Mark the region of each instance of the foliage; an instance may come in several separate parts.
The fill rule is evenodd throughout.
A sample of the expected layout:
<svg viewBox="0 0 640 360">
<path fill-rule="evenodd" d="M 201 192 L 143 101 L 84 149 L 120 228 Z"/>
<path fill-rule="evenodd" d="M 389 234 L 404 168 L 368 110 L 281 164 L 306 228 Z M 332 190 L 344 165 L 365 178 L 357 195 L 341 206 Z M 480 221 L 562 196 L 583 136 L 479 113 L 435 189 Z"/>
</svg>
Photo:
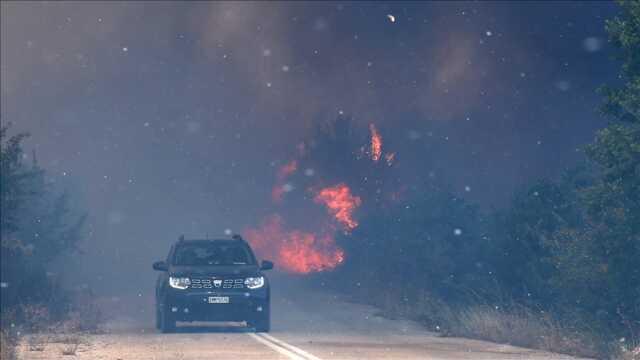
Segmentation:
<svg viewBox="0 0 640 360">
<path fill-rule="evenodd" d="M 415 298 L 424 288 L 449 298 L 464 301 L 472 291 L 475 296 L 491 287 L 490 270 L 487 265 L 484 247 L 490 239 L 485 235 L 486 225 L 484 218 L 475 207 L 455 195 L 445 186 L 430 182 L 415 188 L 402 187 L 392 165 L 383 161 L 373 161 L 367 152 L 369 138 L 364 136 L 358 137 L 358 130 L 349 118 L 339 118 L 335 121 L 323 123 L 317 127 L 302 159 L 305 166 L 312 167 L 325 178 L 346 182 L 356 193 L 366 199 L 358 210 L 359 226 L 350 233 L 344 233 L 338 239 L 339 245 L 345 250 L 347 259 L 342 267 L 330 276 L 336 276 L 341 282 L 348 281 L 364 292 L 377 292 L 381 285 L 406 300 Z M 484 289 L 474 282 L 484 282 Z M 345 175 L 344 168 L 352 170 Z"/>
<path fill-rule="evenodd" d="M 433 188 L 429 191 L 411 196 L 411 201 L 380 210 L 364 219 L 354 232 L 343 236 L 340 243 L 347 251 L 348 260 L 340 271 L 346 273 L 345 277 L 354 279 L 370 290 L 383 286 L 391 291 L 398 291 L 406 297 L 414 297 L 418 291 L 426 288 L 449 297 L 462 299 L 466 295 L 467 283 L 477 278 L 484 271 L 480 248 L 484 225 L 476 209 L 464 201 L 445 191 Z"/>
<path fill-rule="evenodd" d="M 591 258 L 580 270 L 591 275 L 601 286 L 598 299 L 593 302 L 600 312 L 614 316 L 615 321 L 612 325 L 624 324 L 628 332 L 637 334 L 640 329 L 640 269 L 637 265 L 640 255 L 640 1 L 622 1 L 622 16 L 607 22 L 607 28 L 614 44 L 618 47 L 622 66 L 621 78 L 625 82 L 621 88 L 606 93 L 603 111 L 614 122 L 596 134 L 595 141 L 587 147 L 587 156 L 602 172 L 594 184 L 583 191 L 582 203 L 585 210 L 585 225 L 569 237 L 569 244 L 580 244 L 575 255 Z M 558 281 L 583 289 L 586 285 L 568 281 L 563 277 L 558 277 Z"/>
<path fill-rule="evenodd" d="M 602 112 L 610 121 L 609 125 L 597 132 L 594 141 L 586 147 L 587 162 L 569 171 L 558 180 L 542 180 L 516 193 L 509 207 L 493 214 L 488 222 L 481 213 L 440 186 L 428 182 L 414 188 L 401 202 L 387 206 L 374 206 L 360 213 L 360 226 L 351 234 L 344 235 L 339 243 L 345 248 L 348 261 L 332 275 L 341 284 L 347 282 L 362 290 L 363 299 L 388 309 L 414 309 L 400 312 L 421 318 L 416 312 L 432 299 L 426 301 L 423 294 L 463 308 L 468 301 L 514 308 L 513 301 L 558 317 L 569 328 L 596 335 L 603 341 L 624 338 L 633 345 L 640 337 L 640 184 L 640 1 L 621 1 L 621 15 L 606 24 L 612 42 L 619 50 L 622 83 L 617 88 L 602 87 L 604 98 Z M 370 171 L 352 159 L 349 167 L 373 184 L 366 192 L 378 194 L 385 175 Z M 340 138 L 349 138 L 336 127 L 316 134 L 318 143 L 330 143 L 324 149 L 332 149 Z M 340 168 L 338 158 L 355 154 L 341 148 L 337 154 L 324 151 L 318 155 L 320 169 L 324 164 Z M 483 325 L 488 322 L 481 319 L 476 323 Z M 382 286 L 386 291 L 377 291 Z"/>
<path fill-rule="evenodd" d="M 603 334 L 637 337 L 640 330 L 640 269 L 637 264 L 640 257 L 640 125 L 638 121 L 640 92 L 640 1 L 622 1 L 622 16 L 607 22 L 607 27 L 613 44 L 618 47 L 622 67 L 621 78 L 625 83 L 617 89 L 603 88 L 605 98 L 602 111 L 612 122 L 597 133 L 593 142 L 587 146 L 588 168 L 577 170 L 557 182 L 545 181 L 518 195 L 499 224 L 505 257 L 500 260 L 499 278 L 504 287 L 517 297 L 525 290 L 532 293 L 532 302 L 578 318 L 578 322 L 586 322 Z"/>
<path fill-rule="evenodd" d="M 629 329 L 640 329 L 640 270 L 637 265 L 637 260 L 640 256 L 640 127 L 636 124 L 623 124 L 615 123 L 597 133 L 595 142 L 588 147 L 588 156 L 600 170 L 600 175 L 593 184 L 580 191 L 580 205 L 583 211 L 581 226 L 562 229 L 557 232 L 553 248 L 555 265 L 559 270 L 553 280 L 554 284 L 568 289 L 566 297 L 569 303 L 578 302 L 585 312 L 597 314 L 601 322 L 608 318 L 612 327 L 624 322 Z"/>
<path fill-rule="evenodd" d="M 19 228 L 18 210 L 25 204 L 31 194 L 29 184 L 36 175 L 33 169 L 27 169 L 22 162 L 23 152 L 20 144 L 27 134 L 20 134 L 12 136 L 5 141 L 7 137 L 8 128 L 3 126 L 0 130 L 0 139 L 1 143 L 0 152 L 0 194 L 1 198 L 0 205 L 0 230 L 4 242 L 5 235 L 9 235 L 14 232 Z"/>
<path fill-rule="evenodd" d="M 605 86 L 601 90 L 606 97 L 602 109 L 604 114 L 616 120 L 635 123 L 640 122 L 640 0 L 624 0 L 619 2 L 623 11 L 623 15 L 608 21 L 606 27 L 612 43 L 619 49 L 619 58 L 622 62 L 620 77 L 624 83 L 621 88 L 613 88 Z"/>
<path fill-rule="evenodd" d="M 76 242 L 80 239 L 84 217 L 73 216 L 70 209 L 68 195 L 58 194 L 47 181 L 44 171 L 35 164 L 26 164 L 21 144 L 27 135 L 23 134 L 8 136 L 8 128 L 4 127 L 0 133 L 0 189 L 2 212 L 0 227 L 1 243 L 1 281 L 3 286 L 0 292 L 3 312 L 10 308 L 22 309 L 31 304 L 44 303 L 50 312 L 61 314 L 64 310 L 65 294 L 54 281 L 55 274 L 50 272 L 48 266 L 53 259 L 73 252 Z M 26 312 L 17 318 L 28 316 Z"/>
</svg>

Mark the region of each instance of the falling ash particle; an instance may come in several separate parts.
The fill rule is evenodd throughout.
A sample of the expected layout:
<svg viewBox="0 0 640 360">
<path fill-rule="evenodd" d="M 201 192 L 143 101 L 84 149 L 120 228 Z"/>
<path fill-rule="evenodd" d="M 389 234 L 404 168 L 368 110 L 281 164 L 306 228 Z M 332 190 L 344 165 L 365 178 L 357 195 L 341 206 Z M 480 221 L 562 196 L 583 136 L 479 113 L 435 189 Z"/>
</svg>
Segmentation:
<svg viewBox="0 0 640 360">
<path fill-rule="evenodd" d="M 569 81 L 561 80 L 562 81 L 557 81 L 555 84 L 556 88 L 560 90 L 561 91 L 567 91 L 570 89 L 571 85 Z"/>
<path fill-rule="evenodd" d="M 286 183 L 288 184 L 284 184 L 282 188 L 284 192 L 290 192 L 294 190 L 294 186 L 290 183 Z"/>
<path fill-rule="evenodd" d="M 588 37 L 583 40 L 583 48 L 588 52 L 596 52 L 602 49 L 603 43 L 602 39 L 595 37 Z"/>
</svg>

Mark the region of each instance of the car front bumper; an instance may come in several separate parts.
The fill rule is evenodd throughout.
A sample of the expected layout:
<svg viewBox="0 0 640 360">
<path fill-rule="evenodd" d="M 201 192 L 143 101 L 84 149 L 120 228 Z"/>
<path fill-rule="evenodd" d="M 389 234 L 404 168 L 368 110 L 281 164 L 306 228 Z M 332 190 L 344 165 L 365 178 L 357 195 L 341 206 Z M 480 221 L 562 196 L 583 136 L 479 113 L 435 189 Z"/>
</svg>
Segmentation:
<svg viewBox="0 0 640 360">
<path fill-rule="evenodd" d="M 165 310 L 171 312 L 175 320 L 188 322 L 193 321 L 244 321 L 253 319 L 264 313 L 269 311 L 269 292 L 268 288 L 262 288 L 253 290 L 229 290 L 211 291 L 175 290 L 168 293 L 164 300 Z M 229 297 L 229 303 L 209 303 L 209 297 Z"/>
</svg>

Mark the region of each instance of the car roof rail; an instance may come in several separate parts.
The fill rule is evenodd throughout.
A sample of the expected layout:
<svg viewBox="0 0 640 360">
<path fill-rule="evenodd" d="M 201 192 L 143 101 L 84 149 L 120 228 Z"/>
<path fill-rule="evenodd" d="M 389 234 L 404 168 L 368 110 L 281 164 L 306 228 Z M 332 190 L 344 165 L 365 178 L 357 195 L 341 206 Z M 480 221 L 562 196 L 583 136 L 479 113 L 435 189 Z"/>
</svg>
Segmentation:
<svg viewBox="0 0 640 360">
<path fill-rule="evenodd" d="M 233 236 L 232 234 L 232 240 L 241 241 L 245 241 L 242 236 L 238 234 L 234 234 Z"/>
</svg>

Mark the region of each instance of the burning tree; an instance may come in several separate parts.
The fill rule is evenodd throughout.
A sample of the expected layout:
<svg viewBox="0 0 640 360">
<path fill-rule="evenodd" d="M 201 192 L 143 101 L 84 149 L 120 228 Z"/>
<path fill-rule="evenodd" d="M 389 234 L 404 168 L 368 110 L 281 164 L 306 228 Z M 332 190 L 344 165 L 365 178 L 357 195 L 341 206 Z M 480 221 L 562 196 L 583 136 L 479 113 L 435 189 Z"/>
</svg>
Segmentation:
<svg viewBox="0 0 640 360">
<path fill-rule="evenodd" d="M 358 225 L 357 216 L 363 212 L 363 208 L 373 209 L 382 203 L 385 198 L 394 198 L 391 194 L 398 187 L 389 180 L 396 153 L 385 152 L 381 133 L 373 123 L 369 125 L 367 134 L 360 133 L 350 118 L 340 117 L 332 121 L 318 123 L 312 132 L 312 136 L 300 144 L 295 158 L 287 162 L 278 169 L 271 198 L 278 207 L 278 214 L 269 216 L 259 227 L 246 229 L 246 236 L 259 253 L 275 258 L 285 270 L 296 273 L 307 273 L 333 269 L 344 261 L 345 253 L 335 242 L 335 234 L 352 232 Z M 297 211 L 286 211 L 293 207 Z M 312 229 L 304 231 L 299 228 Z"/>
</svg>

